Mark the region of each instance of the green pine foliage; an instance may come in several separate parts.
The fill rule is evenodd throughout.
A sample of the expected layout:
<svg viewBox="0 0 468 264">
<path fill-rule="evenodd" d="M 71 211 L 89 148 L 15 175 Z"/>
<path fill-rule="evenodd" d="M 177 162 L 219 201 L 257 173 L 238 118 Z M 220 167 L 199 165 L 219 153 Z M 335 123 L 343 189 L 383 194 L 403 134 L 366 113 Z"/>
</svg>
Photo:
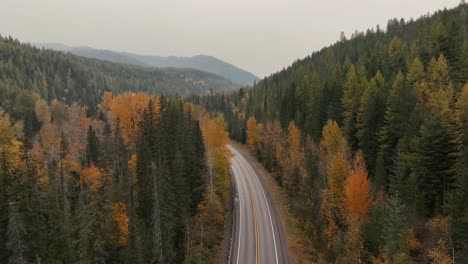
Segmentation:
<svg viewBox="0 0 468 264">
<path fill-rule="evenodd" d="M 457 7 L 443 10 L 408 21 L 396 19 L 389 20 L 385 31 L 378 28 L 354 33 L 350 39 L 342 38 L 334 44 L 295 62 L 290 66 L 256 83 L 252 88 L 233 93 L 223 93 L 190 97 L 191 101 L 205 107 L 208 111 L 222 113 L 228 122 L 230 137 L 245 143 L 246 121 L 253 116 L 262 126 L 264 139 L 257 148 L 255 153 L 276 179 L 282 179 L 281 156 L 275 157 L 277 151 L 283 151 L 286 138 L 285 133 L 290 122 L 294 122 L 302 132 L 303 151 L 308 154 L 306 140 L 309 136 L 319 146 L 323 126 L 330 120 L 335 120 L 343 130 L 352 152 L 363 151 L 371 184 L 372 196 L 381 202 L 378 210 L 373 208 L 368 222 L 363 225 L 364 248 L 369 252 L 368 260 L 402 263 L 426 260 L 430 239 L 419 225 L 429 219 L 448 216 L 452 217 L 451 231 L 454 235 L 454 261 L 464 259 L 467 255 L 466 243 L 468 228 L 466 218 L 466 126 L 461 115 L 466 115 L 466 100 L 464 92 L 468 78 L 467 49 L 467 4 L 462 2 Z M 289 201 L 310 246 L 309 251 L 318 259 L 334 262 L 341 254 L 343 234 L 347 227 L 338 223 L 324 234 L 323 214 L 314 204 L 322 204 L 320 193 L 326 185 L 326 168 L 310 167 L 305 160 L 302 165 L 308 173 L 303 179 L 315 178 L 309 182 L 322 183 L 308 188 L 295 187 L 295 193 L 289 195 Z M 336 248 L 324 248 L 326 235 L 334 233 Z M 276 138 L 271 135 L 273 122 L 280 122 L 280 133 Z M 384 235 L 374 231 L 386 225 Z M 307 208 L 297 204 L 310 204 Z M 390 204 L 388 211 L 383 204 Z M 323 222 L 311 220 L 319 218 Z"/>
<path fill-rule="evenodd" d="M 160 69 L 107 62 L 94 59 L 89 59 L 62 52 L 37 48 L 28 44 L 24 44 L 10 37 L 0 36 L 0 105 L 9 112 L 19 112 L 15 107 L 21 96 L 33 93 L 49 101 L 57 99 L 70 105 L 75 102 L 90 107 L 90 111 L 94 111 L 104 91 L 112 91 L 118 93 L 129 91 L 143 91 L 154 93 L 172 95 L 177 94 L 186 95 L 194 93 L 206 93 L 213 90 L 227 90 L 239 87 L 232 82 L 216 75 L 198 70 L 184 69 Z M 25 120 L 29 122 L 34 124 L 34 120 Z"/>
</svg>

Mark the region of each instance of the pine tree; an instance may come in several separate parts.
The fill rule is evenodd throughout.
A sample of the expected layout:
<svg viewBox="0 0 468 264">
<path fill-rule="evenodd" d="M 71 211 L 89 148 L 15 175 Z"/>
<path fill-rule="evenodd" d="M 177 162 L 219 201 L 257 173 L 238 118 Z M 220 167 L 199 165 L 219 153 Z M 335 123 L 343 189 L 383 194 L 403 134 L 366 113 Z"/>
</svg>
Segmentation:
<svg viewBox="0 0 468 264">
<path fill-rule="evenodd" d="M 6 158 L 6 154 L 3 150 L 0 157 L 1 166 L 0 169 L 0 262 L 7 262 L 9 255 L 9 251 L 6 246 L 7 238 L 7 230 L 9 218 L 8 209 L 8 194 L 7 194 L 9 183 L 9 170 Z"/>
<path fill-rule="evenodd" d="M 415 106 L 416 106 L 416 99 L 414 90 L 412 86 L 407 84 L 404 79 L 403 74 L 399 73 L 394 82 L 387 103 L 384 119 L 384 124 L 379 134 L 379 155 L 383 160 L 383 165 L 386 169 L 386 175 L 390 174 L 389 168 L 391 168 L 393 163 L 393 152 L 398 143 L 405 135 L 408 129 L 408 122 Z M 411 76 L 413 76 L 413 74 L 420 65 L 419 60 L 416 60 L 410 68 Z"/>
<path fill-rule="evenodd" d="M 314 140 L 319 141 L 321 134 L 322 120 L 321 97 L 322 92 L 319 79 L 317 73 L 314 72 L 308 83 L 308 87 L 309 91 L 305 99 L 305 108 L 304 112 L 305 114 L 304 127 L 303 131 L 307 134 L 311 135 Z"/>
<path fill-rule="evenodd" d="M 348 141 L 352 149 L 357 149 L 356 128 L 356 121 L 360 98 L 363 91 L 362 83 L 360 81 L 358 77 L 355 69 L 352 64 L 348 72 L 346 81 L 344 84 L 344 89 L 342 98 L 343 114 L 343 129 L 346 135 L 347 135 Z"/>
<path fill-rule="evenodd" d="M 424 195 L 425 205 L 424 211 L 426 215 L 431 216 L 436 213 L 440 213 L 445 212 L 448 195 L 449 190 L 453 188 L 454 180 L 454 168 L 456 160 L 453 156 L 456 150 L 454 143 L 454 139 L 448 121 L 449 117 L 439 112 L 434 112 L 427 122 L 422 126 L 417 143 L 416 156 L 416 160 L 413 170 L 419 182 L 420 190 Z"/>
<path fill-rule="evenodd" d="M 451 202 L 450 214 L 453 220 L 452 228 L 455 239 L 456 255 L 455 260 L 461 260 L 467 258 L 468 236 L 465 231 L 468 229 L 468 207 L 466 203 L 468 199 L 468 111 L 465 109 L 468 109 L 468 85 L 465 85 L 460 95 L 457 107 L 458 107 L 458 116 L 460 123 L 459 137 L 459 141 L 462 145 L 460 150 L 462 155 L 459 155 L 456 185 L 457 189 L 454 194 L 450 202 Z"/>
<path fill-rule="evenodd" d="M 377 139 L 377 131 L 381 118 L 379 115 L 379 101 L 377 88 L 377 83 L 375 79 L 371 79 L 363 94 L 361 98 L 359 110 L 357 114 L 357 136 L 359 143 L 359 147 L 363 152 L 370 168 L 375 168 L 375 160 L 377 149 L 378 142 Z"/>
<path fill-rule="evenodd" d="M 405 189 L 406 185 L 407 169 L 404 158 L 405 153 L 404 153 L 400 144 L 398 144 L 395 151 L 393 165 L 391 169 L 391 172 L 388 177 L 389 181 L 388 186 L 388 193 L 393 196 L 397 196 L 402 197 L 402 201 L 407 201 L 405 195 L 407 194 Z"/>
<path fill-rule="evenodd" d="M 388 60 L 385 66 L 385 70 L 386 76 L 390 76 L 390 73 L 395 72 L 401 71 L 405 71 L 405 60 L 404 60 L 406 51 L 406 47 L 404 43 L 398 38 L 394 36 L 390 43 L 388 49 Z"/>
<path fill-rule="evenodd" d="M 404 234 L 406 226 L 405 221 L 403 214 L 403 207 L 398 196 L 392 196 L 389 200 L 388 209 L 384 226 L 384 250 L 388 256 L 389 256 L 393 259 L 400 253 L 408 254 L 409 250 L 405 242 L 405 238 Z"/>
<path fill-rule="evenodd" d="M 95 131 L 91 125 L 88 127 L 87 138 L 86 153 L 85 162 L 87 166 L 91 166 L 91 164 L 93 164 L 97 165 L 100 157 L 99 153 L 100 149 L 100 143 Z"/>
<path fill-rule="evenodd" d="M 22 214 L 19 212 L 14 203 L 9 204 L 9 219 L 7 237 L 7 241 L 6 245 L 9 250 L 11 254 L 8 259 L 8 263 L 21 264 L 26 264 L 31 263 L 27 256 L 28 246 L 28 242 L 26 239 L 26 231 Z"/>
<path fill-rule="evenodd" d="M 117 183 L 119 192 L 120 192 L 122 201 L 130 202 L 131 196 L 134 196 L 131 192 L 133 184 L 131 180 L 130 175 L 128 171 L 128 160 L 130 160 L 129 154 L 123 138 L 119 119 L 117 119 L 114 126 L 113 136 L 112 140 L 113 144 L 112 149 L 113 176 L 113 180 Z M 133 212 L 133 208 L 129 206 L 129 212 Z"/>
</svg>

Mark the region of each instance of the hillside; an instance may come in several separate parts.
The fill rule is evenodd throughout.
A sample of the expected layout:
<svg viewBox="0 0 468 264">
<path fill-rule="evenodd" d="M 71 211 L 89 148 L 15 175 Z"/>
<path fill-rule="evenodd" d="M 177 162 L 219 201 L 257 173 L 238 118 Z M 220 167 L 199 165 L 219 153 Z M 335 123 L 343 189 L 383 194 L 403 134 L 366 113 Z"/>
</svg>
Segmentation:
<svg viewBox="0 0 468 264">
<path fill-rule="evenodd" d="M 349 39 L 342 39 L 334 44 L 293 63 L 290 67 L 260 81 L 251 89 L 243 89 L 234 93 L 193 97 L 193 101 L 204 106 L 212 112 L 222 112 L 228 122 L 231 136 L 240 141 L 246 142 L 257 157 L 274 176 L 288 194 L 291 210 L 295 213 L 297 226 L 304 231 L 305 250 L 319 263 L 461 263 L 468 258 L 468 207 L 466 203 L 468 199 L 468 30 L 467 5 L 463 1 L 458 7 L 423 16 L 415 20 L 391 19 L 385 30 L 378 28 L 356 33 Z"/>
<path fill-rule="evenodd" d="M 0 103 L 4 108 L 11 110 L 15 103 L 15 99 L 24 91 L 31 91 L 37 93 L 43 98 L 48 100 L 57 99 L 61 100 L 68 104 L 75 102 L 93 107 L 97 104 L 104 91 L 111 91 L 117 93 L 128 91 L 143 91 L 153 94 L 164 94 L 168 95 L 175 94 L 185 95 L 195 93 L 203 94 L 212 91 L 230 90 L 239 87 L 237 84 L 213 74 L 193 69 L 176 69 L 172 68 L 162 69 L 147 68 L 133 65 L 127 65 L 101 61 L 94 59 L 89 59 L 57 51 L 39 49 L 27 44 L 23 44 L 13 39 L 0 36 Z"/>
<path fill-rule="evenodd" d="M 166 68 L 166 67 L 181 68 L 190 68 L 209 72 L 223 77 L 236 83 L 244 85 L 252 85 L 258 78 L 258 77 L 249 72 L 246 71 L 212 56 L 200 55 L 189 57 L 180 57 L 172 56 L 166 57 L 158 56 L 142 55 L 124 52 L 117 52 L 108 50 L 96 49 L 89 47 L 71 47 L 57 43 L 39 43 L 35 46 L 68 52 L 80 56 L 113 62 L 131 64 L 149 67 Z"/>
</svg>

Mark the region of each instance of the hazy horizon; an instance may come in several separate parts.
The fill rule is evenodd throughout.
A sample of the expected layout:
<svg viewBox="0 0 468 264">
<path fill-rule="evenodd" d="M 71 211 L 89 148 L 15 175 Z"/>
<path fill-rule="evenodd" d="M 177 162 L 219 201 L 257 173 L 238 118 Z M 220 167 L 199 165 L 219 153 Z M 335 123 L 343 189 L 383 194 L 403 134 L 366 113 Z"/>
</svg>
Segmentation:
<svg viewBox="0 0 468 264">
<path fill-rule="evenodd" d="M 388 19 L 397 17 L 407 20 L 447 7 L 452 8 L 459 4 L 459 0 L 438 1 L 434 0 L 418 1 L 388 0 L 381 1 L 365 0 L 350 1 L 345 3 L 297 0 L 289 1 L 273 1 L 261 0 L 254 2 L 243 0 L 233 2 L 210 0 L 192 1 L 137 1 L 85 0 L 77 2 L 54 0 L 35 1 L 23 0 L 5 0 L 4 5 L 4 13 L 0 18 L 0 34 L 17 38 L 21 41 L 33 43 L 60 43 L 70 46 L 87 46 L 95 48 L 148 55 L 185 57 L 202 54 L 216 57 L 255 74 L 261 78 L 282 69 L 293 62 L 337 41 L 342 30 L 348 38 L 355 30 L 362 31 L 373 28 L 378 24 L 385 30 Z"/>
</svg>

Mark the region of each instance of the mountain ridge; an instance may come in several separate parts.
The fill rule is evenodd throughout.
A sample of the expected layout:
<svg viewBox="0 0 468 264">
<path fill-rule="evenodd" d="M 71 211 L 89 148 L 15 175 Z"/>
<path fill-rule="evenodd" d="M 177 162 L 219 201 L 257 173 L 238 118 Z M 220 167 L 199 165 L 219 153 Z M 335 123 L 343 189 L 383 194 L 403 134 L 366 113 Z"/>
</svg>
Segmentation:
<svg viewBox="0 0 468 264">
<path fill-rule="evenodd" d="M 257 76 L 232 64 L 213 56 L 201 54 L 188 57 L 170 55 L 172 56 L 146 55 L 123 51 L 115 51 L 104 49 L 99 49 L 87 46 L 70 46 L 60 43 L 33 43 L 36 47 L 61 51 L 71 53 L 79 56 L 98 59 L 113 62 L 138 65 L 148 67 L 165 68 L 169 67 L 186 69 L 191 68 L 204 71 L 215 74 L 242 85 L 251 85 L 256 81 L 260 79 Z"/>
<path fill-rule="evenodd" d="M 8 111 L 12 110 L 17 100 L 23 93 L 34 92 L 49 101 L 56 99 L 69 104 L 76 102 L 92 108 L 97 105 L 104 91 L 110 91 L 115 93 L 130 92 L 147 92 L 151 94 L 178 95 L 185 96 L 198 93 L 209 93 L 214 91 L 231 90 L 240 87 L 240 85 L 215 74 L 195 69 L 159 68 L 144 67 L 140 65 L 124 64 L 75 55 L 71 53 L 49 49 L 40 49 L 33 45 L 21 42 L 10 37 L 0 37 L 0 105 Z"/>
</svg>

